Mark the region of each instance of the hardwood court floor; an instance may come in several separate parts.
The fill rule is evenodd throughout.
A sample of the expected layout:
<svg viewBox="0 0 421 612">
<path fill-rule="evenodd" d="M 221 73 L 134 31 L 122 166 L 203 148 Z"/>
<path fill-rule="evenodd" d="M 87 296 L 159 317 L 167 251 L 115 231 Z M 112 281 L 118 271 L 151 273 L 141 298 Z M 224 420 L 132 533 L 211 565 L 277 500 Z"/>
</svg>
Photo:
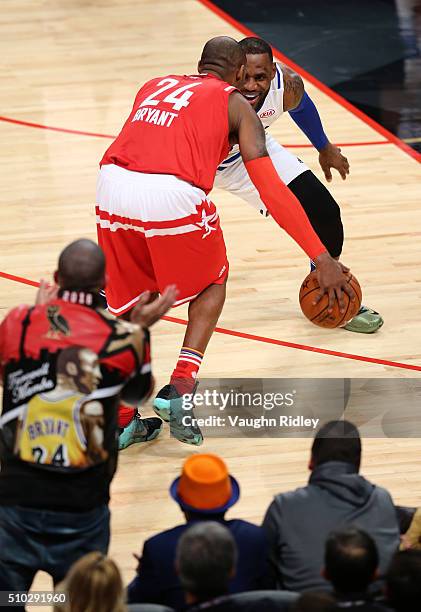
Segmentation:
<svg viewBox="0 0 421 612">
<path fill-rule="evenodd" d="M 0 121 L 1 144 L 0 225 L 2 229 L 0 272 L 33 280 L 52 275 L 60 248 L 79 236 L 95 237 L 94 202 L 98 161 L 111 140 L 99 135 L 116 135 L 127 115 L 140 83 L 159 74 L 194 72 L 203 42 L 214 35 L 225 34 L 239 38 L 243 35 L 195 0 L 107 0 L 101 3 L 78 0 L 3 0 L 0 21 L 0 107 L 3 118 L 90 133 L 97 136 L 63 132 Z M 240 335 L 215 334 L 204 363 L 202 376 L 311 377 L 419 377 L 421 364 L 420 265 L 420 168 L 417 162 L 309 82 L 306 88 L 318 106 L 329 138 L 335 143 L 379 143 L 342 147 L 351 164 L 351 175 L 345 183 L 337 175 L 329 188 L 341 206 L 346 232 L 343 261 L 351 267 L 363 286 L 364 302 L 383 313 L 386 323 L 380 332 L 370 337 L 316 328 L 304 320 L 299 310 L 297 296 L 299 284 L 308 271 L 308 263 L 296 245 L 271 222 L 232 196 L 215 190 L 213 197 L 219 208 L 231 262 L 227 302 L 219 325 Z M 138 551 L 144 538 L 182 519 L 166 491 L 186 455 L 196 451 L 167 438 L 167 431 L 161 439 L 143 448 L 132 447 L 120 456 L 120 469 L 113 488 L 113 536 L 111 550 L 128 579 L 135 564 L 129 553 Z M 242 499 L 230 514 L 259 521 L 273 493 L 304 483 L 309 440 L 225 440 L 207 441 L 202 450 L 221 453 L 243 486 Z M 421 504 L 419 466 L 420 440 L 365 440 L 363 469 L 367 476 L 390 489 L 398 503 Z M 166 382 L 176 357 L 184 329 L 180 324 L 164 320 L 153 331 L 153 356 L 158 388 Z M 316 155 L 288 116 L 273 126 L 271 133 L 296 153 L 322 178 Z M 2 277 L 0 281 L 0 317 L 16 303 L 33 301 L 33 287 Z M 381 362 L 347 358 L 348 353 Z M 185 308 L 170 314 L 185 319 Z M 346 356 L 313 351 L 312 347 Z"/>
</svg>

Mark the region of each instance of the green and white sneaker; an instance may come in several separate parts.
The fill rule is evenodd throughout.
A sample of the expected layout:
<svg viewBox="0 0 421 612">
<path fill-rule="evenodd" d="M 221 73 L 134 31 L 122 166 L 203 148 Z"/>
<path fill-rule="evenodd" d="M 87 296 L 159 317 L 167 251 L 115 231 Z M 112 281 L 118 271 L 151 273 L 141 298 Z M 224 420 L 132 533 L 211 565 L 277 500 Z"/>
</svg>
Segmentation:
<svg viewBox="0 0 421 612">
<path fill-rule="evenodd" d="M 155 417 L 142 419 L 138 413 L 132 420 L 123 430 L 119 437 L 119 450 L 123 450 L 133 444 L 137 443 L 150 441 L 154 439 L 158 436 L 162 429 L 163 424 L 161 419 Z"/>
<path fill-rule="evenodd" d="M 362 305 L 357 315 L 346 324 L 343 328 L 344 329 L 352 332 L 370 334 L 374 333 L 380 329 L 384 323 L 382 316 L 377 312 L 365 306 Z"/>
<path fill-rule="evenodd" d="M 197 446 L 203 444 L 203 436 L 199 427 L 194 423 L 195 417 L 192 409 L 186 410 L 183 406 L 183 396 L 178 393 L 175 385 L 169 384 L 161 388 L 153 403 L 154 412 L 164 420 L 170 423 L 170 434 L 181 442 Z M 193 396 L 197 386 L 197 382 L 192 394 Z"/>
</svg>

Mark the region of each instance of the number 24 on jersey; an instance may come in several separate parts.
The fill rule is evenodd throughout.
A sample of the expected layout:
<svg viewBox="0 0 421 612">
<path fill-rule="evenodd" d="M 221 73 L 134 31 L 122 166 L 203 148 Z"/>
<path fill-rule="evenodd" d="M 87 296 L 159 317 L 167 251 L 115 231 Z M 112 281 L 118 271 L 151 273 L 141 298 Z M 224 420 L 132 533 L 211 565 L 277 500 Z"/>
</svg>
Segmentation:
<svg viewBox="0 0 421 612">
<path fill-rule="evenodd" d="M 155 108 L 159 103 L 165 103 L 170 105 L 173 111 L 179 111 L 183 108 L 189 106 L 189 101 L 194 92 L 190 90 L 202 84 L 200 82 L 190 83 L 181 87 L 177 87 L 180 81 L 170 78 L 166 78 L 157 83 L 159 88 L 142 101 L 131 122 L 139 121 L 169 127 L 178 114 L 174 112 L 162 110 Z M 165 91 L 168 94 L 164 97 Z"/>
</svg>

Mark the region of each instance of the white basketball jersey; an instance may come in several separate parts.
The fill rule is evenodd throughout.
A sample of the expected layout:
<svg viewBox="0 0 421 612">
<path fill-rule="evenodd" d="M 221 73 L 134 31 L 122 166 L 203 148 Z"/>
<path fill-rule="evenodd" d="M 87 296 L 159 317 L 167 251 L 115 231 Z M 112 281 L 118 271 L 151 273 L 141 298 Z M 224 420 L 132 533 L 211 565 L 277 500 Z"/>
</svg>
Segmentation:
<svg viewBox="0 0 421 612">
<path fill-rule="evenodd" d="M 273 79 L 268 93 L 264 101 L 262 106 L 257 113 L 265 129 L 266 129 L 278 119 L 284 113 L 283 104 L 284 82 L 280 64 L 276 64 L 276 73 Z M 234 145 L 230 152 L 228 157 L 222 162 L 218 168 L 218 170 L 222 170 L 239 159 L 241 155 L 238 145 Z"/>
</svg>

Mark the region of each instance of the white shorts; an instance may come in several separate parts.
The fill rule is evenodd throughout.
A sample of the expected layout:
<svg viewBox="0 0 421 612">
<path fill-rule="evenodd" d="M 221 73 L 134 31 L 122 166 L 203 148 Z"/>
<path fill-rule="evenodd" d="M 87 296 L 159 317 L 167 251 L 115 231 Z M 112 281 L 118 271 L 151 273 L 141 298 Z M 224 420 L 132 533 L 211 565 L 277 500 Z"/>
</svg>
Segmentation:
<svg viewBox="0 0 421 612">
<path fill-rule="evenodd" d="M 241 157 L 225 168 L 217 171 L 215 179 L 214 186 L 227 191 L 241 198 L 266 216 L 267 210 L 249 176 Z M 266 145 L 269 155 L 280 178 L 287 185 L 298 176 L 310 168 L 276 141 L 270 134 L 266 134 Z"/>
</svg>

